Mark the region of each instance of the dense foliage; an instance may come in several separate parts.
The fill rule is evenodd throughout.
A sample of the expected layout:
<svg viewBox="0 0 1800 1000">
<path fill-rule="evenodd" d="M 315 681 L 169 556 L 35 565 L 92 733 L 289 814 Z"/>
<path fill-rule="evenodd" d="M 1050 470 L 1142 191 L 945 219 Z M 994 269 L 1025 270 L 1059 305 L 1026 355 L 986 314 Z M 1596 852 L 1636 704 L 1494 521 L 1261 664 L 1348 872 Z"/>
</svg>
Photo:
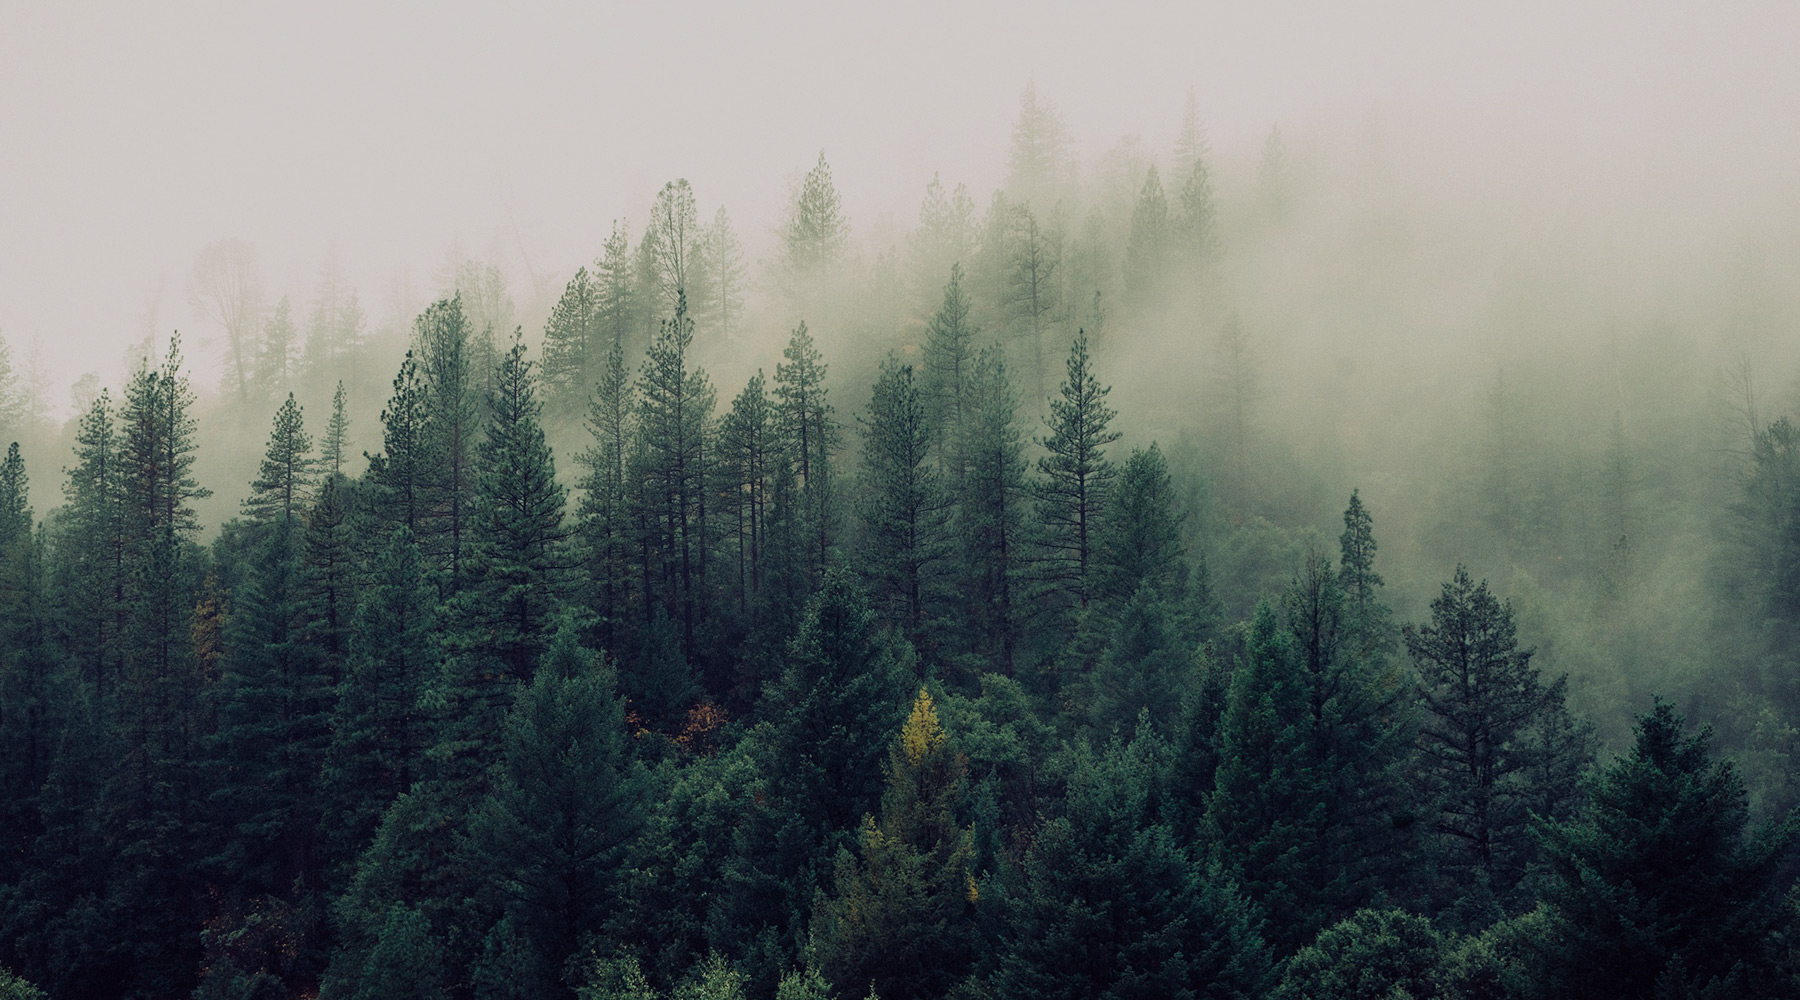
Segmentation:
<svg viewBox="0 0 1800 1000">
<path fill-rule="evenodd" d="M 1205 461 L 1187 440 L 1127 433 L 1130 399 L 1110 394 L 1105 298 L 1122 263 L 1125 309 L 1214 312 L 1222 240 L 1203 139 L 1188 122 L 1168 189 L 1151 167 L 1133 204 L 1073 238 L 1054 197 L 1068 185 L 1055 116 L 1028 94 L 1009 184 L 982 224 L 966 191 L 933 182 L 914 242 L 916 338 L 842 378 L 805 322 L 728 403 L 698 361 L 704 339 L 737 342 L 743 255 L 723 210 L 703 226 L 686 180 L 663 189 L 638 249 L 619 226 L 548 312 L 539 363 L 503 299 L 479 267 L 419 315 L 360 469 L 337 363 L 358 349 L 355 298 L 322 304 L 299 364 L 285 302 L 256 353 L 234 359 L 233 393 L 285 391 L 238 516 L 202 542 L 196 403 L 178 341 L 77 417 L 61 507 L 36 518 L 19 445 L 0 464 L 0 996 L 69 998 L 488 997 L 1068 998 L 1790 996 L 1800 990 L 1791 851 L 1800 828 L 1776 779 L 1757 786 L 1661 700 L 1611 758 L 1510 602 L 1461 564 L 1407 625 L 1377 568 L 1382 510 L 1345 480 L 1341 539 L 1262 519 L 1253 348 L 1237 319 L 1222 319 Z M 1755 423 L 1731 518 L 1740 606 L 1755 609 L 1765 710 L 1783 712 L 1800 618 L 1800 437 L 1787 420 Z M 835 296 L 849 262 L 849 224 L 823 156 L 799 188 L 772 277 L 789 304 L 848 330 L 858 322 Z M 1500 539 L 1536 532 L 1511 482 L 1493 485 L 1488 522 Z M 1621 554 L 1595 628 L 1624 628 L 1628 570 Z M 1274 134 L 1264 210 L 1290 211 Z M 297 399 L 329 392 L 334 405 L 316 437 Z"/>
</svg>

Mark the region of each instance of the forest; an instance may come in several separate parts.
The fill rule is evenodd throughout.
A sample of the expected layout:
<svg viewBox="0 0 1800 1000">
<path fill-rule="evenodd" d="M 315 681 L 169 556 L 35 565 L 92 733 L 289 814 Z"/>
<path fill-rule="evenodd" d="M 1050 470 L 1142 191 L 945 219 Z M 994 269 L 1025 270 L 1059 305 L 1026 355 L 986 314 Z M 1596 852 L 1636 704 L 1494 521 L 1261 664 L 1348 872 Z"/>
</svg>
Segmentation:
<svg viewBox="0 0 1800 1000">
<path fill-rule="evenodd" d="M 643 218 L 597 227 L 591 262 L 526 281 L 456 247 L 420 300 L 360 298 L 331 259 L 306 295 L 264 292 L 247 241 L 206 245 L 187 280 L 219 377 L 201 385 L 194 336 L 147 328 L 115 386 L 84 375 L 65 420 L 33 363 L 0 346 L 0 791 L 0 998 L 779 1000 L 1106 998 L 1739 998 L 1800 996 L 1800 440 L 1794 306 L 1782 255 L 1750 245 L 1669 281 L 1594 267 L 1574 241 L 1474 254 L 1489 216 L 1416 195 L 1372 128 L 1347 143 L 1291 143 L 1279 128 L 1244 156 L 1213 151 L 1191 95 L 1167 149 L 1135 141 L 1081 164 L 1057 107 L 1031 87 L 1019 102 L 1002 186 L 985 199 L 933 176 L 914 220 L 854 229 L 824 152 L 797 177 L 765 257 L 683 179 L 663 185 Z"/>
</svg>

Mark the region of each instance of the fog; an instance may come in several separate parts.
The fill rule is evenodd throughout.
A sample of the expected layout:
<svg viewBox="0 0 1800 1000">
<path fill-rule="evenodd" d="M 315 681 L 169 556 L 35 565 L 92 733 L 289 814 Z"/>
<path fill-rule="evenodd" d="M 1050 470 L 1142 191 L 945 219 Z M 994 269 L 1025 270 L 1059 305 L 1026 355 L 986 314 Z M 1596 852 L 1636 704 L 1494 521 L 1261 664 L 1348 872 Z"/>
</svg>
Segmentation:
<svg viewBox="0 0 1800 1000">
<path fill-rule="evenodd" d="M 1793 996 L 1800 986 L 1793 862 L 1800 840 L 1800 7 L 1790 3 L 1251 4 L 531 5 L 450 14 L 433 5 L 176 3 L 107 9 L 0 2 L 0 447 L 0 621 L 0 995 L 71 997 L 493 995 L 837 998 L 1080 995 L 1318 996 L 1342 969 L 1414 978 L 1368 988 L 1446 997 L 1626 994 Z"/>
<path fill-rule="evenodd" d="M 557 5 L 456 16 L 414 5 L 313 5 L 276 15 L 217 3 L 82 11 L 51 5 L 7 5 L 0 47 L 0 331 L 19 352 L 40 341 L 58 405 L 84 370 L 117 380 L 116 354 L 150 327 L 216 338 L 189 306 L 185 280 L 198 250 L 215 239 L 240 238 L 255 246 L 266 291 L 304 300 L 331 252 L 371 313 L 416 311 L 449 247 L 500 263 L 523 301 L 533 280 L 556 285 L 595 253 L 614 217 L 641 218 L 665 180 L 686 176 L 707 206 L 728 205 L 754 259 L 765 254 L 790 186 L 825 150 L 861 240 L 914 221 L 920 190 L 934 172 L 969 185 L 979 202 L 1004 179 L 1006 140 L 1021 88 L 1031 79 L 1065 116 L 1085 168 L 1128 135 L 1164 157 L 1190 87 L 1220 162 L 1219 197 L 1239 194 L 1265 133 L 1277 121 L 1300 156 L 1324 156 L 1377 119 L 1399 184 L 1453 215 L 1503 227 L 1457 234 L 1487 251 L 1632 223 L 1631 237 L 1596 237 L 1596 263 L 1685 265 L 1703 241 L 1732 245 L 1760 229 L 1774 245 L 1792 231 L 1800 79 L 1791 60 L 1800 14 L 1778 2 L 1703 11 L 1679 4 L 1517 4 L 1471 12 L 1428 3 L 1363 5 L 1279 4 L 1234 10 L 1201 5 L 1045 5 L 1027 15 L 1000 5 L 911 4 L 857 12 L 822 4 L 662 11 Z"/>
</svg>

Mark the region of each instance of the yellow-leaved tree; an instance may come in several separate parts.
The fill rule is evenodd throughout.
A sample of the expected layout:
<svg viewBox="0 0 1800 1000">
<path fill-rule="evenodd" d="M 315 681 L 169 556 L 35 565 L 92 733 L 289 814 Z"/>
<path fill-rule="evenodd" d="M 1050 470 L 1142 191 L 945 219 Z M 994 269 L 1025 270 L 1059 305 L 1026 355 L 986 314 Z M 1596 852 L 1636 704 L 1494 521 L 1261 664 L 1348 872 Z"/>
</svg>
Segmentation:
<svg viewBox="0 0 1800 1000">
<path fill-rule="evenodd" d="M 889 757 L 881 817 L 865 817 L 856 856 L 841 851 L 836 863 L 834 895 L 815 906 L 810 948 L 812 965 L 846 992 L 861 990 L 865 982 L 885 1000 L 912 1000 L 944 996 L 968 971 L 974 957 L 976 886 L 970 870 L 973 832 L 957 823 L 956 813 L 965 795 L 967 760 L 953 748 L 940 722 L 929 691 L 921 689 Z"/>
</svg>

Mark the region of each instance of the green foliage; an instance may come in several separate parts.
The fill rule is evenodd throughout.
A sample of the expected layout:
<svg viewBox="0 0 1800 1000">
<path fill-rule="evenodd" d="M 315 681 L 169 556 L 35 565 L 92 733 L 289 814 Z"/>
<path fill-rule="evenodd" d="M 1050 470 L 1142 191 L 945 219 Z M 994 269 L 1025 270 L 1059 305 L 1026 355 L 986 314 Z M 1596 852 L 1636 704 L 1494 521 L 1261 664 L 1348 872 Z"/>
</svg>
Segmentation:
<svg viewBox="0 0 1800 1000">
<path fill-rule="evenodd" d="M 1423 998 L 1437 995 L 1435 975 L 1447 944 L 1427 919 L 1394 909 L 1364 909 L 1322 932 L 1315 941 L 1299 951 L 1287 964 L 1271 1000 L 1395 1000 L 1402 997 Z"/>
<path fill-rule="evenodd" d="M 1038 458 L 1037 515 L 1044 528 L 1042 571 L 1045 586 L 1064 603 L 1085 608 L 1091 596 L 1094 549 L 1106 509 L 1107 493 L 1118 471 L 1105 457 L 1104 448 L 1119 438 L 1119 432 L 1106 430 L 1115 413 L 1104 401 L 1111 387 L 1102 387 L 1092 373 L 1087 336 L 1084 330 L 1073 340 L 1067 363 L 1067 377 L 1060 387 L 1060 398 L 1050 399 L 1049 436 L 1036 442 L 1048 453 Z"/>
<path fill-rule="evenodd" d="M 970 868 L 972 845 L 969 831 L 959 826 L 955 817 L 965 792 L 967 761 L 952 748 L 927 691 L 921 690 L 890 754 L 880 819 L 865 818 L 854 859 L 847 851 L 837 858 L 834 895 L 815 907 L 810 950 L 822 974 L 834 982 L 870 982 L 873 989 L 893 1000 L 940 997 L 965 974 L 973 959 L 974 906 L 978 894 Z"/>
<path fill-rule="evenodd" d="M 614 693 L 612 674 L 578 646 L 572 627 L 562 627 L 532 682 L 519 693 L 505 724 L 500 762 L 490 793 L 472 811 L 462 849 L 467 867 L 483 880 L 483 898 L 498 908 L 515 939 L 508 975 L 525 996 L 542 996 L 554 990 L 566 962 L 587 942 L 601 938 L 624 899 L 626 851 L 642 826 L 649 783 L 641 765 L 631 759 L 622 704 Z"/>
<path fill-rule="evenodd" d="M 1731 762 L 1711 759 L 1711 730 L 1690 734 L 1673 707 L 1661 701 L 1638 721 L 1634 748 L 1602 769 L 1591 782 L 1592 808 L 1581 819 L 1536 821 L 1550 877 L 1545 888 L 1546 924 L 1537 943 L 1549 996 L 1724 994 L 1743 997 L 1787 995 L 1787 985 L 1776 978 L 1795 919 L 1791 900 L 1785 898 L 1773 873 L 1786 862 L 1800 830 L 1800 811 L 1754 836 L 1746 836 L 1748 812 L 1744 786 Z"/>
<path fill-rule="evenodd" d="M 1532 651 L 1518 649 L 1512 609 L 1493 598 L 1484 582 L 1477 585 L 1460 565 L 1431 607 L 1431 623 L 1404 629 L 1405 642 L 1420 675 L 1423 717 L 1418 740 L 1421 762 L 1438 798 L 1435 828 L 1452 844 L 1453 863 L 1480 875 L 1500 895 L 1509 892 L 1520 879 L 1529 856 L 1527 830 L 1534 748 L 1528 738 L 1532 726 L 1564 702 L 1563 682 L 1545 687 L 1530 662 Z"/>
<path fill-rule="evenodd" d="M 1155 818 L 1154 778 L 1161 750 L 1146 726 L 1129 744 L 1114 738 L 1100 755 L 1080 745 L 1073 750 L 1063 814 L 1044 822 L 1005 879 L 999 942 L 986 985 L 998 998 L 1151 997 L 1260 997 L 1270 982 L 1269 955 L 1256 930 L 1260 918 L 1219 869 L 1198 863 Z"/>
<path fill-rule="evenodd" d="M 0 1000 L 47 1000 L 47 996 L 43 991 L 24 979 L 0 967 Z"/>
<path fill-rule="evenodd" d="M 314 469 L 318 462 L 311 456 L 312 438 L 305 432 L 301 408 L 291 392 L 277 413 L 259 475 L 251 484 L 251 494 L 243 503 L 244 514 L 259 522 L 295 522 L 297 514 L 311 502 L 314 485 Z"/>
<path fill-rule="evenodd" d="M 864 445 L 858 509 L 865 533 L 866 571 L 874 597 L 889 623 L 901 628 L 916 642 L 923 638 L 923 625 L 938 607 L 950 545 L 947 521 L 951 498 L 937 468 L 931 464 L 931 429 L 925 401 L 910 365 L 902 365 L 891 355 L 882 365 L 863 424 Z"/>
</svg>

